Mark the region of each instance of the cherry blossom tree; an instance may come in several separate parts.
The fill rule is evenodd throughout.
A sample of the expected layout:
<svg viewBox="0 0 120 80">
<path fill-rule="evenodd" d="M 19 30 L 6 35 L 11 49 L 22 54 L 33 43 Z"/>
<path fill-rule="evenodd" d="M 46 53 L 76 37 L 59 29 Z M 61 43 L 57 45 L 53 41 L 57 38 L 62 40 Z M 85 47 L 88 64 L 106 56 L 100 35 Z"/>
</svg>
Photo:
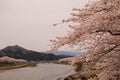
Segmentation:
<svg viewBox="0 0 120 80">
<path fill-rule="evenodd" d="M 76 25 L 69 25 L 69 26 L 71 29 L 72 30 L 68 32 L 68 34 L 62 37 L 56 37 L 56 39 L 55 40 L 51 40 L 52 44 L 51 46 L 52 50 L 56 50 L 65 45 L 69 45 L 72 46 L 76 45 L 80 45 L 82 46 L 78 49 L 82 49 L 84 48 L 90 53 L 95 54 L 99 53 L 108 52 L 111 50 L 112 50 L 120 45 L 120 0 L 101 0 L 96 2 L 90 3 L 88 3 L 83 9 L 79 9 L 75 8 L 72 10 L 76 12 L 71 13 L 71 17 L 67 19 L 64 20 L 63 19 L 61 23 L 69 22 L 72 23 L 76 23 Z M 54 26 L 57 26 L 59 24 L 54 24 Z"/>
<path fill-rule="evenodd" d="M 74 8 L 70 18 L 63 20 L 62 20 L 61 24 L 62 23 L 66 23 L 67 22 L 69 24 L 74 23 L 74 25 L 69 25 L 69 26 L 71 29 L 72 30 L 68 32 L 68 34 L 62 37 L 56 37 L 56 39 L 55 40 L 51 40 L 52 43 L 51 48 L 52 50 L 56 50 L 62 47 L 62 46 L 69 45 L 73 47 L 76 45 L 80 45 L 79 50 L 84 49 L 87 51 L 87 52 L 79 56 L 73 58 L 72 61 L 75 61 L 71 64 L 73 64 L 76 62 L 84 62 L 84 64 L 86 64 L 83 69 L 84 73 L 85 71 L 88 72 L 93 66 L 97 66 L 99 67 L 95 69 L 102 70 L 102 72 L 98 74 L 98 79 L 94 79 L 97 80 L 119 80 L 120 78 L 120 72 L 119 74 L 120 68 L 120 0 L 98 0 L 100 1 L 89 3 L 83 8 L 81 9 Z M 58 24 L 54 24 L 54 26 L 57 26 L 59 23 Z M 91 79 L 89 80 L 94 80 L 92 79 Z"/>
</svg>

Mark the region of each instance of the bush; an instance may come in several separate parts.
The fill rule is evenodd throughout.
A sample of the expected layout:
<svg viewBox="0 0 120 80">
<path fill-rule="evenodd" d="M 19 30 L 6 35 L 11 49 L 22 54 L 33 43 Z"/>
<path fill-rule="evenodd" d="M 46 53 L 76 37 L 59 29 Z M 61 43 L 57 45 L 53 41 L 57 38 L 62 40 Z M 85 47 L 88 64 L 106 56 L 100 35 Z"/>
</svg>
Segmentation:
<svg viewBox="0 0 120 80">
<path fill-rule="evenodd" d="M 87 79 L 84 75 L 83 77 L 82 75 L 81 80 L 87 80 Z"/>
<path fill-rule="evenodd" d="M 76 64 L 75 62 L 76 69 L 74 69 L 78 72 L 82 69 L 83 65 L 83 63 L 81 62 L 77 62 Z"/>
</svg>

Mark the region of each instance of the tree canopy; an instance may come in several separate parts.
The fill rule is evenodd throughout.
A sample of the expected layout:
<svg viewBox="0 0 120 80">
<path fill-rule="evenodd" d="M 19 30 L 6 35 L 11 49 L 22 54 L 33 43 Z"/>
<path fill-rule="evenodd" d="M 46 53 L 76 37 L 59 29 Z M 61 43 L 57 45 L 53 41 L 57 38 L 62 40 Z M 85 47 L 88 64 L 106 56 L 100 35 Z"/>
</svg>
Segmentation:
<svg viewBox="0 0 120 80">
<path fill-rule="evenodd" d="M 85 50 L 92 51 L 92 53 L 96 53 L 98 52 L 100 53 L 107 50 L 108 49 L 114 48 L 116 46 L 120 45 L 120 0 L 100 0 L 100 1 L 89 3 L 83 8 L 81 9 L 74 8 L 70 18 L 64 20 L 63 19 L 61 23 L 69 22 L 76 23 L 76 25 L 69 25 L 69 26 L 71 29 L 72 30 L 68 32 L 68 34 L 62 37 L 56 37 L 56 39 L 55 40 L 51 40 L 52 44 L 51 48 L 53 49 L 51 50 L 56 50 L 65 45 L 71 45 L 69 46 L 79 45 L 77 44 L 81 45 L 80 50 L 83 47 L 87 49 Z M 54 24 L 54 26 L 57 26 L 59 24 Z"/>
<path fill-rule="evenodd" d="M 72 30 L 68 32 L 68 34 L 62 37 L 58 37 L 54 40 L 50 40 L 52 41 L 52 47 L 51 45 L 52 50 L 56 50 L 65 45 L 69 45 L 74 47 L 74 45 L 78 45 L 80 46 L 79 49 L 85 49 L 86 51 L 84 54 L 71 58 L 69 62 L 71 61 L 71 64 L 75 64 L 77 62 L 83 62 L 84 64 L 81 72 L 84 72 L 88 74 L 87 72 L 89 72 L 91 73 L 93 70 L 92 71 L 93 67 L 95 72 L 96 71 L 102 70 L 102 72 L 97 73 L 97 77 L 94 79 L 88 79 L 91 80 L 120 80 L 120 0 L 99 0 L 99 1 L 91 3 L 89 3 L 82 9 L 80 9 L 74 8 L 70 18 L 67 19 L 62 21 L 61 23 L 69 22 L 71 22 L 67 24 L 74 23 L 76 24 L 74 25 L 69 25 L 69 26 L 71 29 Z M 54 24 L 54 26 L 57 26 L 59 24 Z M 69 59 L 64 59 L 65 61 Z"/>
</svg>

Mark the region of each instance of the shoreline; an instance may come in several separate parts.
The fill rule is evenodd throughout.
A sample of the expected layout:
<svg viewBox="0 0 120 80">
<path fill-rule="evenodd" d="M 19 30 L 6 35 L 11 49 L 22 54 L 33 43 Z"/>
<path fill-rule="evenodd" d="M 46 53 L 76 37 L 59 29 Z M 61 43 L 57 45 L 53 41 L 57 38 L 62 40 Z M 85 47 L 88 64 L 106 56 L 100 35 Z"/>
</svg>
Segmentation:
<svg viewBox="0 0 120 80">
<path fill-rule="evenodd" d="M 5 70 L 13 69 L 25 67 L 29 65 L 28 63 L 25 64 L 16 66 L 4 67 L 0 67 L 0 71 Z"/>
<path fill-rule="evenodd" d="M 12 69 L 23 68 L 23 67 L 32 66 L 42 63 L 44 64 L 45 63 L 50 63 L 57 64 L 66 65 L 70 65 L 68 64 L 63 63 L 56 61 L 40 61 L 36 62 L 28 62 L 16 65 L 17 66 L 12 66 L 4 67 L 0 67 L 0 71 Z M 13 64 L 15 63 L 10 63 Z"/>
<path fill-rule="evenodd" d="M 55 80 L 62 80 L 70 75 L 72 75 L 75 74 L 77 72 L 75 71 L 75 66 L 72 66 L 70 64 L 60 63 L 61 62 L 53 61 L 53 62 L 49 61 L 48 62 L 46 61 L 46 62 L 44 61 L 44 62 L 36 62 L 36 64 L 46 64 L 47 63 L 48 64 L 68 65 L 68 67 L 73 67 L 71 70 L 68 71 L 68 72 L 61 74 L 55 77 L 56 79 Z M 30 63 L 33 63 L 33 62 L 27 62 L 27 63 L 20 64 L 16 66 L 10 66 L 10 67 L 2 67 L 2 68 L 0 68 L 0 72 L 6 71 L 6 70 L 20 69 L 20 68 L 30 67 Z M 72 70 L 72 69 L 74 69 Z M 74 70 L 74 71 L 73 71 Z M 67 74 L 66 74 L 67 73 Z"/>
<path fill-rule="evenodd" d="M 11 71 L 8 70 L 4 72 L 2 72 L 1 71 L 0 76 L 2 76 L 0 79 L 4 80 L 7 79 L 5 80 L 10 79 L 15 80 L 16 78 L 17 75 L 18 76 L 19 75 L 19 77 L 17 77 L 18 78 L 20 77 L 20 79 L 19 80 L 21 79 L 21 76 L 23 76 L 25 77 L 22 79 L 31 80 L 44 80 L 42 79 L 47 80 L 57 80 L 57 78 L 62 77 L 62 76 L 67 77 L 67 76 L 75 73 L 74 68 L 73 66 L 60 64 L 50 63 L 38 63 L 38 66 L 33 68 L 34 67 L 28 67 L 15 69 L 9 70 Z M 29 75 L 25 76 L 23 75 L 27 74 Z M 14 74 L 14 77 L 11 78 L 11 76 L 13 76 Z M 18 73 L 19 70 L 19 74 L 17 74 L 15 73 Z M 32 75 L 31 73 L 32 71 Z M 34 74 L 36 75 L 33 75 Z"/>
<path fill-rule="evenodd" d="M 29 66 L 37 66 L 37 63 L 33 62 L 28 62 L 24 63 L 15 63 L 7 64 L 7 68 L 6 66 L 4 67 L 0 67 L 0 71 L 13 69 L 21 68 Z M 4 64 L 3 63 L 3 65 L 4 65 Z M 12 64 L 14 65 L 11 65 Z"/>
</svg>

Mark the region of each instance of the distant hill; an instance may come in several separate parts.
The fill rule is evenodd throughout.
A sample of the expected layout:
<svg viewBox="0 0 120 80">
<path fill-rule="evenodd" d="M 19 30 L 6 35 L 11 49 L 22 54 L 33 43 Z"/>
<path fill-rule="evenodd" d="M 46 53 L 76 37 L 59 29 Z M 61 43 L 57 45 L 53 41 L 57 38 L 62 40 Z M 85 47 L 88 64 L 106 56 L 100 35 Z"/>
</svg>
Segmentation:
<svg viewBox="0 0 120 80">
<path fill-rule="evenodd" d="M 68 51 L 62 50 L 64 51 L 60 50 L 58 51 L 53 51 L 52 53 L 56 55 L 62 55 L 71 56 L 75 56 L 81 54 L 83 52 L 72 51 Z"/>
<path fill-rule="evenodd" d="M 55 55 L 51 53 L 47 54 L 42 52 L 38 52 L 30 50 L 28 50 L 17 45 L 15 46 L 9 46 L 1 50 L 0 51 L 0 57 L 6 56 L 17 59 L 24 59 L 30 61 L 49 61 L 58 60 L 62 58 L 65 58 L 67 56 Z"/>
</svg>

